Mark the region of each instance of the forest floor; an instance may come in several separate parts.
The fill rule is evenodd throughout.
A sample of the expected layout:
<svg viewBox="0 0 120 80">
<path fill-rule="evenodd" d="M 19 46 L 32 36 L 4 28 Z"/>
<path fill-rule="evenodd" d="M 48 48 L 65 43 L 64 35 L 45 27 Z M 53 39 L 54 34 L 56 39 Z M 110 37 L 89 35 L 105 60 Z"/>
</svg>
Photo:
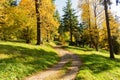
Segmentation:
<svg viewBox="0 0 120 80">
<path fill-rule="evenodd" d="M 74 80 L 77 75 L 79 71 L 79 68 L 82 64 L 80 59 L 78 55 L 76 54 L 74 54 L 62 48 L 60 47 L 62 46 L 56 46 L 54 47 L 56 51 L 57 49 L 58 54 L 61 58 L 61 60 L 55 65 L 53 67 L 41 72 L 41 71 L 31 76 L 25 78 L 24 80 Z"/>
</svg>

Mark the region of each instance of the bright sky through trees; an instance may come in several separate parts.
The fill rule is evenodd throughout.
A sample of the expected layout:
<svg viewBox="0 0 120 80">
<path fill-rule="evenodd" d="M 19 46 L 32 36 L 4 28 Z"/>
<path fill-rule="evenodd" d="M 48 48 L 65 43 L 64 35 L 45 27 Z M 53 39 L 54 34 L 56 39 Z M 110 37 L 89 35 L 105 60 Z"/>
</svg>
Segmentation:
<svg viewBox="0 0 120 80">
<path fill-rule="evenodd" d="M 63 11 L 62 10 L 65 5 L 66 0 L 56 0 L 55 5 L 56 3 L 57 10 L 59 11 L 60 15 L 63 15 Z M 116 2 L 115 4 L 116 1 L 114 0 L 112 0 L 112 4 L 113 3 L 111 7 L 112 10 L 114 14 L 120 16 L 120 11 L 119 8 L 120 10 L 120 5 L 116 6 Z M 72 1 L 72 5 L 74 9 L 77 9 L 78 5 L 78 0 L 70 0 Z"/>
<path fill-rule="evenodd" d="M 66 3 L 67 0 L 56 0 L 55 2 L 58 12 L 59 10 L 60 15 L 63 15 L 63 7 L 65 7 Z M 78 5 L 78 0 L 71 0 L 72 2 L 72 7 L 75 9 L 77 9 Z"/>
<path fill-rule="evenodd" d="M 17 3 L 17 5 L 22 1 L 20 0 L 15 0 Z"/>
<path fill-rule="evenodd" d="M 112 4 L 113 3 L 111 7 L 112 10 L 115 15 L 120 16 L 120 5 L 116 6 L 115 0 L 112 0 Z"/>
</svg>

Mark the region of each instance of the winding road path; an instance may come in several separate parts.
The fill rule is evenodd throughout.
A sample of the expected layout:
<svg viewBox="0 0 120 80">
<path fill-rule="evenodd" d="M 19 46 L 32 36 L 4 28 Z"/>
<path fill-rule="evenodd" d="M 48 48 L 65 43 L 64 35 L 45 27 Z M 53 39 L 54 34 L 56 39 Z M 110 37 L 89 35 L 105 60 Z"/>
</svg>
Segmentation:
<svg viewBox="0 0 120 80">
<path fill-rule="evenodd" d="M 24 80 L 74 80 L 76 76 L 79 71 L 79 68 L 82 64 L 78 55 L 72 53 L 66 50 L 61 48 L 61 46 L 57 46 L 53 48 L 55 48 L 56 51 L 57 49 L 58 54 L 61 58 L 60 62 L 57 62 L 59 63 L 53 66 L 53 67 L 41 72 L 38 72 L 38 73 L 31 76 L 25 78 Z M 64 70 L 64 66 L 65 67 L 67 63 L 71 62 L 69 63 L 71 63 L 69 66 L 68 65 L 66 70 Z"/>
</svg>

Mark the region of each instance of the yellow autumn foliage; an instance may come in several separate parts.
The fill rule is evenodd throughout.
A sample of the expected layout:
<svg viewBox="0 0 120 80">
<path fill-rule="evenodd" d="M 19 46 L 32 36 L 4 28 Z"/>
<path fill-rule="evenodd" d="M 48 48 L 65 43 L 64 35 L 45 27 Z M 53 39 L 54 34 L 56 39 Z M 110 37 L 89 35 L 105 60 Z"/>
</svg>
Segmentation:
<svg viewBox="0 0 120 80">
<path fill-rule="evenodd" d="M 56 21 L 55 17 L 54 19 L 55 6 L 52 2 L 52 0 L 41 0 L 41 1 L 40 5 L 41 3 L 40 8 L 40 16 L 41 22 L 42 34 L 42 38 L 45 39 L 46 39 L 47 35 L 49 35 L 49 40 L 51 35 L 56 33 L 57 35 L 57 30 L 59 25 L 58 21 Z"/>
<path fill-rule="evenodd" d="M 28 28 L 32 29 L 37 30 L 36 23 L 37 20 L 36 19 L 35 1 L 36 0 L 21 0 L 20 4 L 17 6 L 13 6 L 7 5 L 6 9 L 2 4 L 3 2 L 6 6 L 5 2 L 9 2 L 6 0 L 0 0 L 0 22 L 5 24 L 0 24 L 0 28 L 2 27 L 1 31 L 0 34 L 2 33 L 3 34 L 2 32 L 6 32 L 8 34 L 10 34 L 12 32 Z M 39 0 L 41 1 L 40 4 L 40 9 L 39 7 L 40 15 L 41 26 L 42 38 L 45 39 L 46 39 L 46 35 L 49 34 L 51 36 L 57 34 L 57 30 L 59 25 L 58 21 L 56 20 L 54 16 L 55 10 L 55 6 L 53 2 L 51 1 L 53 0 Z M 35 34 L 34 36 L 36 36 Z M 5 18 L 2 18 L 3 17 Z"/>
<path fill-rule="evenodd" d="M 49 36 L 51 34 L 52 36 L 53 32 L 55 33 L 55 30 L 56 32 L 59 25 L 58 21 L 55 20 L 54 15 L 55 10 L 55 6 L 52 2 L 52 0 L 40 0 L 40 4 L 39 8 L 40 14 L 41 30 L 42 34 L 41 37 L 42 35 L 42 40 L 45 40 L 47 36 L 47 33 Z M 35 9 L 35 1 L 33 0 L 22 0 L 21 4 L 20 2 L 21 8 L 22 9 L 23 9 L 24 14 L 26 14 L 32 17 L 31 18 L 32 19 L 36 16 Z M 36 23 L 36 19 L 35 22 L 32 23 Z M 30 18 L 28 19 L 30 20 Z M 50 33 L 51 31 L 52 33 Z M 36 30 L 36 27 L 35 28 Z M 49 34 L 48 33 L 49 31 Z"/>
</svg>

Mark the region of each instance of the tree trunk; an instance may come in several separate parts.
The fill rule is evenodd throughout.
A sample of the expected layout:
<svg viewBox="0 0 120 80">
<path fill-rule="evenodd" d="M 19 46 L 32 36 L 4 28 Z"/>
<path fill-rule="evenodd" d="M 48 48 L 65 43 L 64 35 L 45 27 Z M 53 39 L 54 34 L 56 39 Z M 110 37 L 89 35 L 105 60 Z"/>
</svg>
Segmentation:
<svg viewBox="0 0 120 80">
<path fill-rule="evenodd" d="M 85 44 L 83 41 L 82 46 L 84 49 Z"/>
<path fill-rule="evenodd" d="M 110 51 L 110 58 L 113 59 L 114 59 L 114 55 L 112 42 L 110 29 L 109 22 L 108 9 L 106 0 L 104 0 L 104 6 L 105 10 L 106 22 L 107 30 L 108 36 L 108 40 Z"/>
<path fill-rule="evenodd" d="M 25 32 L 26 36 L 25 39 L 26 37 L 26 43 L 29 43 L 27 44 L 31 43 L 29 32 L 29 29 L 27 25 L 26 30 L 26 34 Z"/>
<path fill-rule="evenodd" d="M 99 51 L 97 42 L 95 45 L 96 52 L 97 51 Z"/>
<path fill-rule="evenodd" d="M 70 21 L 70 39 L 69 45 L 73 45 L 72 34 L 73 36 L 72 31 L 72 26 L 71 25 L 72 25 Z"/>
<path fill-rule="evenodd" d="M 92 48 L 92 41 L 91 28 L 91 21 L 90 10 L 90 6 L 89 2 L 90 4 L 89 0 L 88 1 L 88 11 L 89 15 L 88 13 L 89 19 L 88 20 L 89 32 L 90 36 L 88 37 L 90 38 L 89 47 Z"/>
<path fill-rule="evenodd" d="M 35 0 L 35 5 L 36 11 L 37 23 L 37 45 L 40 45 L 41 43 L 41 33 L 40 20 L 40 11 L 39 13 L 40 0 Z"/>
<path fill-rule="evenodd" d="M 47 40 L 45 41 L 49 42 L 49 34 L 47 29 Z"/>
<path fill-rule="evenodd" d="M 29 43 L 27 44 L 31 43 L 30 39 L 26 39 L 26 43 Z"/>
<path fill-rule="evenodd" d="M 99 39 L 99 34 L 97 26 L 97 13 L 96 15 L 97 6 L 95 2 L 94 11 L 95 23 L 95 32 L 94 30 L 95 34 L 95 38 L 94 43 L 96 44 L 94 44 L 96 51 L 100 50 L 98 49 Z"/>
</svg>

